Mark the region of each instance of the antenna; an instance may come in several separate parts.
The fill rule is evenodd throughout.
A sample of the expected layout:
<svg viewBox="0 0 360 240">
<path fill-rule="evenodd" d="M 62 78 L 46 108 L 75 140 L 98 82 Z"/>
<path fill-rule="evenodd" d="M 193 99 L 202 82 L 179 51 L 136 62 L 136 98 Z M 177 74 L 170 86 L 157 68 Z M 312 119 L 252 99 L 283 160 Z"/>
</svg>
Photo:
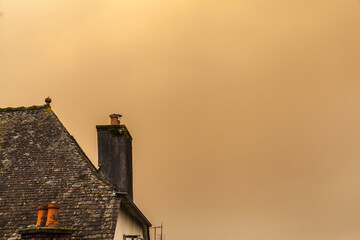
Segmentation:
<svg viewBox="0 0 360 240">
<path fill-rule="evenodd" d="M 154 229 L 154 238 L 153 240 L 161 240 L 165 239 L 163 237 L 163 224 L 162 221 L 160 226 L 156 226 L 150 227 L 150 229 Z M 159 239 L 157 233 L 156 235 L 157 229 L 160 229 L 160 235 L 159 233 L 160 238 L 161 239 Z"/>
</svg>

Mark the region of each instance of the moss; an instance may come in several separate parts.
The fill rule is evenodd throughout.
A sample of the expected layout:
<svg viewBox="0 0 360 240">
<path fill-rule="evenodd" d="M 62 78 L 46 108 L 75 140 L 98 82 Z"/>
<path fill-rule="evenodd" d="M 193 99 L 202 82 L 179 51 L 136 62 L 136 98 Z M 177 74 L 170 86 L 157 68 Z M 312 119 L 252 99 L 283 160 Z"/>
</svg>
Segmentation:
<svg viewBox="0 0 360 240">
<path fill-rule="evenodd" d="M 102 197 L 102 196 L 99 192 L 97 195 L 98 197 Z"/>
<path fill-rule="evenodd" d="M 1 149 L 6 149 L 8 147 L 4 146 L 1 146 Z"/>
<path fill-rule="evenodd" d="M 98 180 L 103 181 L 103 179 L 101 177 L 97 172 L 93 171 L 91 174 L 97 178 Z"/>
<path fill-rule="evenodd" d="M 128 140 L 132 140 L 132 138 L 129 132 L 125 126 L 124 125 L 124 130 L 123 128 L 124 134 Z"/>
<path fill-rule="evenodd" d="M 3 172 L 8 170 L 9 169 L 5 167 L 0 170 L 3 171 Z"/>
<path fill-rule="evenodd" d="M 106 128 L 111 134 L 118 136 L 122 136 L 122 135 L 126 136 L 127 139 L 131 140 L 132 138 L 130 134 L 125 125 L 107 125 Z"/>
<path fill-rule="evenodd" d="M 29 211 L 24 211 L 20 214 L 24 215 L 28 215 L 29 213 Z"/>
<path fill-rule="evenodd" d="M 85 179 L 86 175 L 87 174 L 80 174 L 78 177 L 78 179 L 83 180 Z"/>
<path fill-rule="evenodd" d="M 47 108 L 43 110 L 45 111 L 43 112 L 47 113 L 51 113 L 52 111 L 50 107 Z"/>
<path fill-rule="evenodd" d="M 88 187 L 89 186 L 86 182 L 85 184 L 84 182 L 83 187 Z"/>
<path fill-rule="evenodd" d="M 22 230 L 36 230 L 40 231 L 51 230 L 73 230 L 70 228 L 63 228 L 47 227 L 31 227 L 33 228 L 29 228 L 19 229 Z"/>
<path fill-rule="evenodd" d="M 120 135 L 118 136 L 122 135 L 122 131 L 121 131 L 123 127 L 123 125 L 109 125 L 108 124 L 107 129 L 111 134 L 116 135 Z"/>
<path fill-rule="evenodd" d="M 45 232 L 58 233 L 64 233 L 73 232 L 74 230 L 75 229 L 67 228 L 62 228 L 44 227 L 30 227 L 32 228 L 28 228 L 20 229 L 17 231 L 20 233 L 41 233 Z"/>
<path fill-rule="evenodd" d="M 0 112 L 11 111 L 16 111 L 31 110 L 41 109 L 45 107 L 44 105 L 39 106 L 37 105 L 33 105 L 35 106 L 25 107 L 24 106 L 18 107 L 14 107 L 0 108 Z"/>
</svg>

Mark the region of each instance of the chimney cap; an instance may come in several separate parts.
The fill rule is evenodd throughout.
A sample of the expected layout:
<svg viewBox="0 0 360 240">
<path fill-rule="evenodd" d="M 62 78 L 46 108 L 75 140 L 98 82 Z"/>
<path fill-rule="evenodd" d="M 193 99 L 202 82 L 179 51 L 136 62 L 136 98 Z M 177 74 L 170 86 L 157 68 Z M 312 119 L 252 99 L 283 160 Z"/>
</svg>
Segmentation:
<svg viewBox="0 0 360 240">
<path fill-rule="evenodd" d="M 52 204 L 54 203 L 48 205 L 48 210 L 49 208 L 56 209 L 60 209 L 60 206 L 57 204 Z"/>
<path fill-rule="evenodd" d="M 48 206 L 46 205 L 39 205 L 38 208 L 38 210 L 47 210 L 48 208 Z"/>
<path fill-rule="evenodd" d="M 122 117 L 122 115 L 120 114 L 111 114 L 110 116 L 111 118 L 118 117 Z"/>
</svg>

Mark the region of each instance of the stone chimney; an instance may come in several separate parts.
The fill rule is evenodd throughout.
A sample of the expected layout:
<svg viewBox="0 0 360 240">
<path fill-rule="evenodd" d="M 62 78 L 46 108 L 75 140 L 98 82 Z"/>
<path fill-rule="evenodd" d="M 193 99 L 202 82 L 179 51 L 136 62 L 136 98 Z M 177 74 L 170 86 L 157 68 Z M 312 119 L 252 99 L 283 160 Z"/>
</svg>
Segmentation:
<svg viewBox="0 0 360 240">
<path fill-rule="evenodd" d="M 21 240 L 70 240 L 71 238 L 72 229 L 64 228 L 60 228 L 58 220 L 59 205 L 55 204 L 49 204 L 48 206 L 42 205 L 38 207 L 38 216 L 36 225 L 37 226 L 23 229 L 21 229 L 18 231 L 21 235 Z"/>
<path fill-rule="evenodd" d="M 97 125 L 98 145 L 98 158 L 99 172 L 106 180 L 114 185 L 119 191 L 126 192 L 133 200 L 133 184 L 132 161 L 132 138 L 125 125 L 121 124 L 119 118 L 122 116 L 119 114 L 110 114 L 111 121 L 111 125 Z"/>
</svg>

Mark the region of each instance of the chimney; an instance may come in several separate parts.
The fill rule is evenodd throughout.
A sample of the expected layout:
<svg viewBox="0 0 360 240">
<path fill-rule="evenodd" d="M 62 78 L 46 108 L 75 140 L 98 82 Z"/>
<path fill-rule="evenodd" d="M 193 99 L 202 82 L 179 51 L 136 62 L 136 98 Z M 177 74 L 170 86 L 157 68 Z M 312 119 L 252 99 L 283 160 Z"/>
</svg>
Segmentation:
<svg viewBox="0 0 360 240">
<path fill-rule="evenodd" d="M 21 240 L 35 240 L 33 239 L 40 240 L 70 240 L 73 229 L 65 228 L 59 228 L 58 216 L 58 212 L 60 207 L 56 204 L 49 204 L 48 206 L 44 205 L 38 206 L 38 214 L 37 223 L 35 227 L 25 228 L 18 231 L 21 235 Z"/>
<path fill-rule="evenodd" d="M 122 116 L 119 114 L 110 114 L 111 121 L 111 125 L 97 125 L 98 143 L 98 158 L 99 172 L 106 180 L 114 185 L 119 191 L 126 192 L 133 200 L 133 184 L 132 161 L 132 138 L 125 125 L 121 124 L 119 118 Z"/>
</svg>

